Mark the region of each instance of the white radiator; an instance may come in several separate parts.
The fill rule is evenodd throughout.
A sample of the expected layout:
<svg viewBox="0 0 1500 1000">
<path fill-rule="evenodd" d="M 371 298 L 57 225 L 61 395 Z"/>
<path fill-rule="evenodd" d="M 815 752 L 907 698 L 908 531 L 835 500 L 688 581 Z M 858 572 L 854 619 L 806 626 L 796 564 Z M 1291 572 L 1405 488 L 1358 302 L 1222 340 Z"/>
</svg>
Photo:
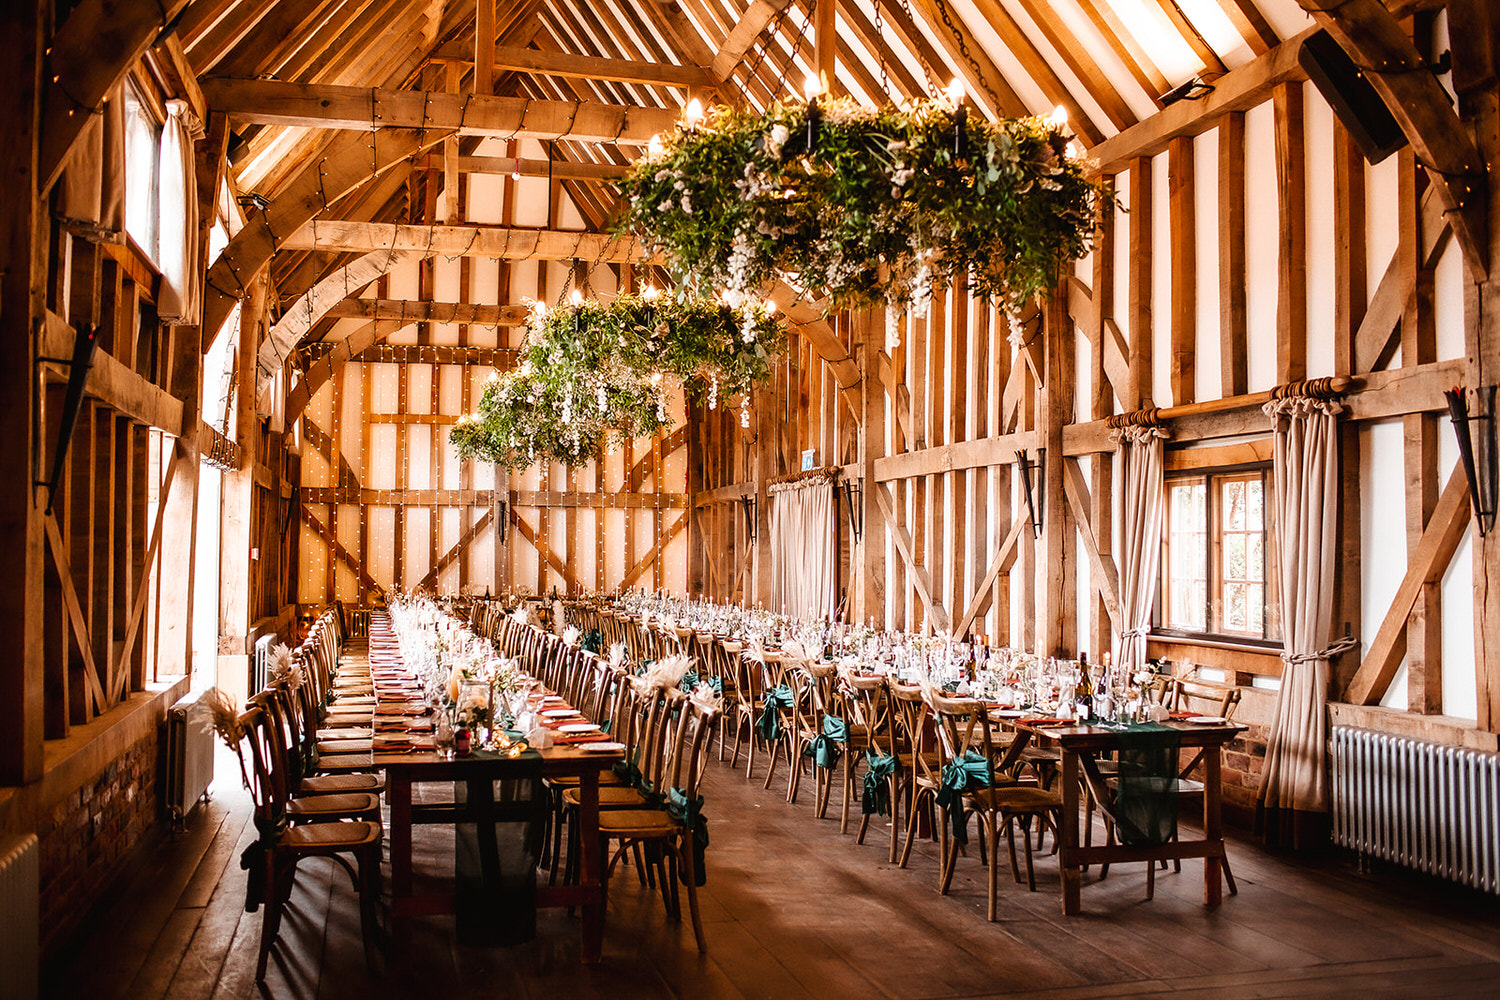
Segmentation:
<svg viewBox="0 0 1500 1000">
<path fill-rule="evenodd" d="M 39 965 L 39 846 L 35 834 L 0 841 L 0 1000 L 36 1000 L 38 993 Z"/>
<path fill-rule="evenodd" d="M 167 714 L 167 765 L 166 806 L 172 822 L 180 828 L 193 808 L 206 794 L 213 777 L 214 761 L 214 734 L 212 712 L 205 697 L 206 691 L 194 691 L 183 697 L 170 708 Z"/>
<path fill-rule="evenodd" d="M 1492 893 L 1500 893 L 1500 755 L 1335 725 L 1331 735 L 1334 839 L 1340 846 Z"/>
</svg>

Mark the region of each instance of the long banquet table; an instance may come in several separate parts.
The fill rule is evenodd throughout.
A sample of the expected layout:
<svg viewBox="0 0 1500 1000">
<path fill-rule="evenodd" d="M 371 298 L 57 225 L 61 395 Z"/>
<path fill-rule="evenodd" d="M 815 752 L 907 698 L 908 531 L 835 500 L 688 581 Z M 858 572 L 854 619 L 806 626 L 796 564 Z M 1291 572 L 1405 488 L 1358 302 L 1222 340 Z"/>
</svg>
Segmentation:
<svg viewBox="0 0 1500 1000">
<path fill-rule="evenodd" d="M 524 776 L 539 764 L 542 778 L 573 777 L 579 778 L 580 876 L 577 885 L 537 887 L 537 906 L 581 908 L 581 957 L 585 964 L 601 961 L 605 895 L 599 827 L 599 774 L 624 758 L 620 751 L 590 751 L 579 745 L 557 745 L 513 757 L 488 750 L 451 758 L 439 752 L 430 737 L 381 737 L 381 720 L 407 718 L 400 705 L 408 704 L 414 678 L 403 681 L 399 650 L 387 617 L 372 616 L 370 635 L 371 669 L 375 680 L 377 729 L 372 764 L 386 773 L 390 819 L 392 918 L 401 922 L 421 915 L 455 913 L 456 893 L 414 894 L 412 859 L 413 826 L 426 824 L 491 823 L 514 818 L 515 806 L 482 793 L 499 780 Z M 462 804 L 414 804 L 413 786 L 425 782 L 463 782 L 472 792 Z"/>
</svg>

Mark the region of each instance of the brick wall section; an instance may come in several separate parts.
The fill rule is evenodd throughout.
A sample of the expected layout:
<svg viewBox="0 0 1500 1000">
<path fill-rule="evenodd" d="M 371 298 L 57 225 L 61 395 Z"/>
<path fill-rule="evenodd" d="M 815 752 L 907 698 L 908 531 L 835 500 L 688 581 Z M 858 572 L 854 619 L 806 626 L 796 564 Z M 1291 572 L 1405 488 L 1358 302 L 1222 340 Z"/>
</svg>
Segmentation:
<svg viewBox="0 0 1500 1000">
<path fill-rule="evenodd" d="M 160 820 L 159 773 L 161 742 L 157 733 L 150 733 L 72 793 L 39 821 L 37 832 L 40 843 L 41 887 L 41 943 L 44 956 L 51 956 L 87 914 L 145 836 Z"/>
<path fill-rule="evenodd" d="M 1245 828 L 1253 827 L 1257 800 L 1266 752 L 1267 727 L 1252 724 L 1225 747 L 1222 766 L 1222 787 L 1223 813 L 1226 822 Z"/>
</svg>

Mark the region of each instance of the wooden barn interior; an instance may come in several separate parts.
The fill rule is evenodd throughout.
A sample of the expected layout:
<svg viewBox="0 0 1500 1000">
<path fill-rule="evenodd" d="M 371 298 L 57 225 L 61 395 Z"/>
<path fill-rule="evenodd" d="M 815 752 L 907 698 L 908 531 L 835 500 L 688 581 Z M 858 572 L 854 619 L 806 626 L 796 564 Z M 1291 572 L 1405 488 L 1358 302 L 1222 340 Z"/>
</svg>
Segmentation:
<svg viewBox="0 0 1500 1000">
<path fill-rule="evenodd" d="M 0 665 L 0 998 L 488 995 L 654 997 L 1500 996 L 1500 584 L 1495 387 L 1500 374 L 1500 9 L 1479 0 L 14 0 L 0 9 L 0 59 L 14 75 L 0 98 L 0 559 L 22 575 L 0 589 L 11 654 Z M 949 99 L 975 124 L 1045 118 L 1101 193 L 1084 255 L 1060 262 L 1049 289 L 1007 306 L 955 280 L 920 309 L 846 304 L 784 282 L 766 290 L 787 340 L 753 393 L 711 401 L 673 385 L 660 427 L 574 465 L 545 459 L 517 470 L 459 454 L 449 437 L 524 354 L 534 306 L 676 288 L 660 247 L 619 227 L 622 182 L 660 136 L 686 135 L 705 106 L 752 116 L 818 99 L 870 107 Z M 820 732 L 766 738 L 761 674 L 776 658 L 685 617 L 786 611 L 779 496 L 807 480 L 833 498 L 815 547 L 829 567 L 818 615 L 885 636 L 936 637 L 974 658 L 1130 658 L 1214 729 L 1170 839 L 1105 862 L 1123 786 L 1042 719 L 1004 760 L 1024 777 L 951 793 L 990 822 L 959 851 L 939 807 L 865 811 L 875 723 L 844 736 L 839 764 L 813 760 Z M 635 848 L 608 871 L 610 799 L 589 771 L 570 813 L 548 751 L 533 738 L 549 803 L 536 888 L 478 904 L 532 924 L 516 943 L 473 940 L 463 908 L 464 823 L 411 828 L 417 753 L 380 764 L 380 704 L 400 603 L 418 594 L 552 688 L 565 663 L 602 671 L 613 639 L 638 663 L 681 650 L 727 685 L 700 761 L 678 742 L 713 831 L 693 894 L 691 809 L 658 847 Z M 374 805 L 323 823 L 265 830 L 260 775 L 212 733 L 206 700 L 255 717 L 279 643 L 344 724 L 294 775 L 329 766 Z M 359 876 L 317 856 L 257 889 L 259 857 L 358 832 Z M 932 721 L 889 746 L 895 795 L 944 795 L 920 748 Z M 468 816 L 460 763 L 438 749 L 415 815 Z M 1309 460 L 1297 428 L 1315 410 L 1327 439 Z M 857 715 L 859 669 L 827 688 Z"/>
</svg>

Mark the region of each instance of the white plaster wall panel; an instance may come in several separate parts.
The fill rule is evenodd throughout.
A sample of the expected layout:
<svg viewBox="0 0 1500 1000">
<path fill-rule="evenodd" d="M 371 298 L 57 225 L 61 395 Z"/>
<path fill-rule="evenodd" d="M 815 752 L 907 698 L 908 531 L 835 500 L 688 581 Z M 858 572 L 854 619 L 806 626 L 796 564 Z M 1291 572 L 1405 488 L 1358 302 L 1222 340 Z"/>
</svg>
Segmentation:
<svg viewBox="0 0 1500 1000">
<path fill-rule="evenodd" d="M 340 419 L 339 444 L 345 459 L 356 477 L 362 481 L 365 477 L 366 458 L 364 454 L 362 429 L 364 425 L 363 402 L 365 390 L 365 364 L 350 364 L 345 366 L 345 372 Z M 331 434 L 333 430 L 330 426 L 324 428 Z"/>
<path fill-rule="evenodd" d="M 329 427 L 332 409 L 333 394 L 332 379 L 323 384 L 311 398 L 304 413 L 311 416 L 312 420 L 325 430 Z"/>
<path fill-rule="evenodd" d="M 1194 139 L 1195 167 L 1195 187 L 1194 198 L 1195 220 L 1196 318 L 1194 390 L 1198 401 L 1222 398 L 1220 301 L 1219 296 L 1219 248 L 1220 236 L 1218 224 L 1219 197 L 1218 168 L 1219 135 L 1217 130 L 1210 130 Z"/>
<path fill-rule="evenodd" d="M 1380 707 L 1396 710 L 1407 710 L 1409 706 L 1409 693 L 1410 673 L 1407 661 L 1403 659 L 1387 691 L 1380 702 Z"/>
<path fill-rule="evenodd" d="M 398 345 L 415 345 L 418 341 L 418 331 L 415 323 L 409 323 L 383 336 L 383 343 Z M 362 325 L 364 321 L 356 321 Z"/>
<path fill-rule="evenodd" d="M 1114 211 L 1114 260 L 1112 270 L 1114 285 L 1114 319 L 1127 344 L 1133 343 L 1134 332 L 1131 327 L 1129 308 L 1130 280 L 1130 235 L 1133 219 L 1125 209 L 1130 203 L 1131 178 L 1129 172 L 1121 172 L 1113 177 L 1119 207 Z M 1126 387 L 1120 386 L 1116 388 L 1118 396 Z"/>
<path fill-rule="evenodd" d="M 1477 719 L 1477 693 L 1474 651 L 1474 587 L 1472 554 L 1474 529 L 1473 520 L 1470 516 L 1464 535 L 1441 580 L 1443 713 L 1458 718 Z M 1447 418 L 1441 418 L 1438 434 L 1439 454 L 1437 465 L 1439 489 L 1446 484 L 1458 463 L 1457 441 Z"/>
<path fill-rule="evenodd" d="M 426 575 L 431 565 L 431 540 L 432 508 L 413 506 L 406 509 L 405 548 L 403 560 L 403 579 L 399 585 L 403 590 L 411 590 Z"/>
<path fill-rule="evenodd" d="M 329 464 L 322 451 L 305 441 L 301 458 L 300 472 L 302 484 L 312 487 L 330 486 L 334 484 Z"/>
<path fill-rule="evenodd" d="M 387 272 L 388 286 L 388 297 L 396 299 L 405 299 L 414 300 L 420 297 L 420 260 L 412 259 L 400 263 Z M 376 285 L 369 286 L 374 289 Z"/>
<path fill-rule="evenodd" d="M 388 363 L 373 363 L 368 366 L 370 395 L 370 412 L 374 414 L 389 414 L 397 412 L 399 396 L 399 365 Z"/>
<path fill-rule="evenodd" d="M 1274 113 L 1271 103 L 1267 101 L 1246 113 L 1246 227 L 1247 383 L 1250 392 L 1266 390 L 1276 384 L 1279 219 L 1276 207 L 1278 203 L 1278 180 L 1276 171 Z"/>
<path fill-rule="evenodd" d="M 520 303 L 537 297 L 537 278 L 540 262 L 533 260 L 518 260 L 510 262 L 510 285 L 508 302 Z M 522 331 L 518 328 L 515 335 L 519 336 Z"/>
<path fill-rule="evenodd" d="M 1074 396 L 1073 405 L 1075 421 L 1087 421 L 1090 417 L 1093 394 L 1093 382 L 1092 377 L 1093 355 L 1092 345 L 1087 335 L 1080 329 L 1076 344 L 1074 367 Z M 982 434 L 985 414 L 975 414 Z M 980 397 L 987 399 L 988 395 Z"/>
<path fill-rule="evenodd" d="M 1307 377 L 1312 378 L 1332 375 L 1334 371 L 1334 320 L 1336 236 L 1334 230 L 1334 118 L 1332 110 L 1314 86 L 1303 87 L 1305 114 L 1305 169 L 1307 317 Z"/>
<path fill-rule="evenodd" d="M 372 506 L 367 508 L 367 526 L 369 546 L 368 570 L 377 583 L 389 591 L 395 586 L 394 574 L 395 509 L 390 506 Z"/>
<path fill-rule="evenodd" d="M 297 526 L 299 559 L 297 600 L 302 603 L 321 603 L 325 595 L 325 585 L 328 562 L 328 549 L 322 538 L 301 518 Z M 327 505 L 309 505 L 308 510 L 326 525 L 327 521 Z"/>
<path fill-rule="evenodd" d="M 501 263 L 497 258 L 469 258 L 470 273 L 468 301 L 483 304 L 499 304 L 501 300 L 499 286 Z M 495 329 L 486 327 L 471 327 L 469 331 L 471 343 L 494 344 Z"/>
<path fill-rule="evenodd" d="M 1360 462 L 1362 578 L 1362 644 L 1366 652 L 1389 607 L 1406 568 L 1403 428 L 1400 420 L 1366 424 L 1360 431 Z M 1405 693 L 1403 684 L 1400 694 L 1403 708 Z"/>
<path fill-rule="evenodd" d="M 439 508 L 438 552 L 440 557 L 451 549 L 461 535 L 460 509 L 452 507 Z M 439 575 L 436 590 L 441 595 L 453 594 L 457 592 L 460 573 L 457 561 L 452 561 Z"/>
<path fill-rule="evenodd" d="M 428 489 L 433 488 L 431 469 L 432 450 L 435 438 L 445 434 L 446 426 L 417 425 L 411 427 L 407 442 L 408 452 L 406 473 L 406 487 L 410 489 Z"/>
<path fill-rule="evenodd" d="M 493 544 L 488 527 L 469 544 L 463 555 L 468 564 L 470 593 L 476 588 L 482 593 L 485 585 L 493 582 Z M 485 512 L 483 508 L 465 508 L 462 517 L 466 531 L 481 519 Z"/>
<path fill-rule="evenodd" d="M 1155 406 L 1169 406 L 1176 402 L 1173 397 L 1170 376 L 1172 331 L 1170 194 L 1167 153 L 1161 153 L 1151 159 L 1153 192 L 1152 197 L 1153 219 L 1151 289 L 1151 305 L 1153 346 L 1152 357 L 1151 391 Z"/>
<path fill-rule="evenodd" d="M 612 591 L 617 590 L 626 568 L 626 556 L 624 550 L 625 528 L 625 511 L 616 509 L 606 509 L 604 518 L 606 543 L 605 550 L 606 565 L 605 574 L 605 590 Z"/>
<path fill-rule="evenodd" d="M 368 469 L 364 482 L 366 488 L 382 490 L 395 489 L 401 486 L 396 465 L 397 437 L 398 425 L 376 423 L 369 427 L 370 453 L 367 457 Z"/>
<path fill-rule="evenodd" d="M 1436 357 L 1440 360 L 1465 357 L 1467 352 L 1465 338 L 1465 313 L 1464 298 L 1467 284 L 1461 252 L 1450 236 L 1447 246 L 1439 259 L 1434 277 L 1434 317 L 1436 336 Z"/>
<path fill-rule="evenodd" d="M 339 504 L 337 517 L 338 525 L 336 536 L 341 546 L 355 559 L 359 559 L 359 529 L 361 517 L 361 507 L 350 504 Z M 331 559 L 336 569 L 336 582 L 335 593 L 336 599 L 353 602 L 358 600 L 359 582 L 358 577 L 348 563 L 332 554 Z M 324 521 L 325 526 L 329 526 L 329 521 Z"/>
<path fill-rule="evenodd" d="M 432 402 L 431 395 L 435 366 L 428 364 L 407 365 L 407 399 L 406 412 L 416 414 L 424 414 L 432 412 Z"/>
<path fill-rule="evenodd" d="M 1399 242 L 1398 156 L 1393 155 L 1378 164 L 1366 167 L 1366 196 L 1367 214 L 1366 246 L 1368 281 L 1368 293 L 1372 296 L 1391 261 Z"/>
<path fill-rule="evenodd" d="M 503 218 L 505 183 L 505 174 L 467 174 L 467 190 L 466 211 L 467 221 L 480 224 L 500 224 Z M 487 149 L 499 146 L 503 152 L 493 153 L 487 152 L 482 155 L 491 156 L 504 156 L 502 143 L 486 141 L 484 145 Z"/>
</svg>

